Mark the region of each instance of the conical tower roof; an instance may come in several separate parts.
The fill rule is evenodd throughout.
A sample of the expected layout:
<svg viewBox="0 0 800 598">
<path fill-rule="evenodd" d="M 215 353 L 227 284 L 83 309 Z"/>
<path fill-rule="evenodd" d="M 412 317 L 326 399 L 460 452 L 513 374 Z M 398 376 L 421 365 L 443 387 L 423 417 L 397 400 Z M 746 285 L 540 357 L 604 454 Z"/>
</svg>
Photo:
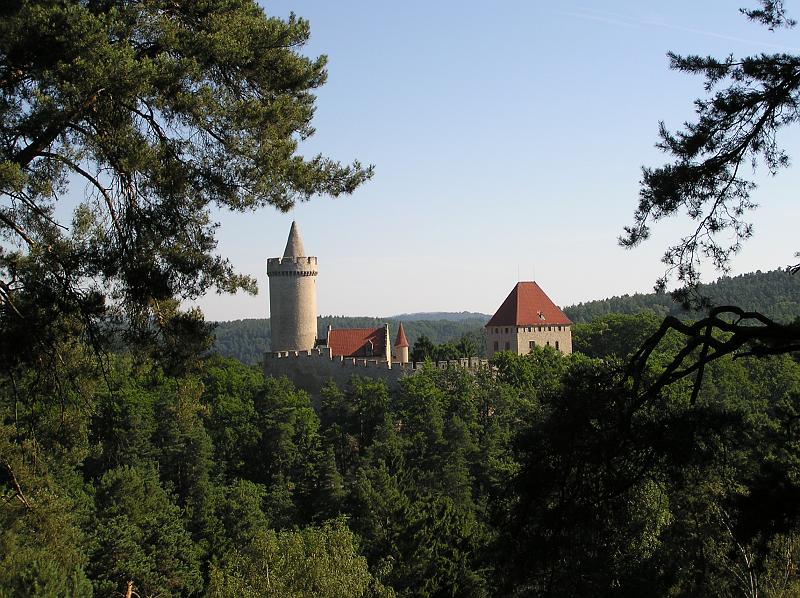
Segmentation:
<svg viewBox="0 0 800 598">
<path fill-rule="evenodd" d="M 403 347 L 410 347 L 404 331 L 402 323 L 400 322 L 397 335 L 394 345 L 396 347 L 402 348 Z"/>
<path fill-rule="evenodd" d="M 305 256 L 305 253 L 302 241 L 300 237 L 299 231 L 295 221 L 293 221 L 291 227 L 283 257 L 285 258 L 290 257 L 301 257 Z"/>
</svg>

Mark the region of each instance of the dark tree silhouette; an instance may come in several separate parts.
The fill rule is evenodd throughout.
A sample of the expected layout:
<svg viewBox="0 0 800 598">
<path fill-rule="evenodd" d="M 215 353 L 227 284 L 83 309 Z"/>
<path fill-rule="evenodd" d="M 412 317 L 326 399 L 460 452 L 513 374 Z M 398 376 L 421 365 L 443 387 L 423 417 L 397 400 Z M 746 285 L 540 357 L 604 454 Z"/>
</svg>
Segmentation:
<svg viewBox="0 0 800 598">
<path fill-rule="evenodd" d="M 695 100 L 697 122 L 685 123 L 685 129 L 674 133 L 669 131 L 664 123 L 660 123 L 658 147 L 673 158 L 672 162 L 659 168 L 644 168 L 638 207 L 631 226 L 626 227 L 620 242 L 623 246 L 634 247 L 649 237 L 651 223 L 684 211 L 696 224 L 693 231 L 667 250 L 663 259 L 668 271 L 656 284 L 662 291 L 673 274 L 685 287 L 679 298 L 687 300 L 700 281 L 699 265 L 708 259 L 720 270 L 727 271 L 732 256 L 752 234 L 752 226 L 746 219 L 747 212 L 755 207 L 749 195 L 756 186 L 744 171 L 760 164 L 773 174 L 789 164 L 789 157 L 778 143 L 777 134 L 784 127 L 800 120 L 800 56 L 785 54 L 764 54 L 736 59 L 731 55 L 724 59 L 669 53 L 670 68 L 705 77 L 705 87 L 712 97 Z M 762 0 L 760 9 L 742 11 L 751 19 L 773 28 L 794 26 L 794 22 L 785 16 L 782 1 Z"/>
<path fill-rule="evenodd" d="M 693 231 L 668 248 L 663 258 L 668 270 L 657 282 L 656 289 L 663 291 L 674 274 L 682 287 L 672 295 L 687 307 L 713 308 L 708 316 L 688 327 L 671 316 L 634 357 L 629 370 L 638 386 L 642 369 L 650 354 L 671 328 L 687 336 L 687 344 L 649 390 L 654 392 L 673 381 L 696 372 L 695 398 L 706 362 L 730 353 L 765 354 L 796 351 L 800 346 L 800 324 L 778 324 L 758 313 L 745 312 L 736 306 L 714 306 L 699 290 L 701 264 L 709 260 L 718 270 L 727 271 L 732 257 L 753 232 L 745 214 L 756 206 L 749 197 L 756 184 L 744 173 L 761 165 L 773 174 L 788 165 L 789 157 L 777 141 L 780 129 L 800 121 L 800 56 L 784 53 L 753 56 L 736 59 L 731 55 L 722 60 L 712 57 L 670 55 L 671 69 L 702 75 L 710 97 L 696 100 L 696 122 L 685 123 L 683 130 L 673 133 L 661 122 L 659 148 L 672 157 L 673 161 L 659 168 L 644 168 L 638 205 L 632 226 L 627 227 L 619 242 L 626 247 L 636 246 L 649 236 L 651 223 L 684 211 L 696 224 Z M 795 22 L 786 16 L 782 0 L 761 0 L 760 8 L 742 11 L 748 18 L 773 29 L 794 27 Z M 691 355 L 697 356 L 693 365 L 684 366 L 684 360 Z M 794 273 L 800 268 L 799 264 L 790 268 Z M 720 340 L 719 331 L 727 335 Z"/>
</svg>

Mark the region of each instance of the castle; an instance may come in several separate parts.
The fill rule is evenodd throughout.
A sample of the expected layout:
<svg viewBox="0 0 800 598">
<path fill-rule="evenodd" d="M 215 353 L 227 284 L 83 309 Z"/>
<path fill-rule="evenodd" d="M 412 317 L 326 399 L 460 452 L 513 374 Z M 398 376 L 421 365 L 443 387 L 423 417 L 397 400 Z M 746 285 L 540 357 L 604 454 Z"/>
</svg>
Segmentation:
<svg viewBox="0 0 800 598">
<path fill-rule="evenodd" d="M 491 358 L 498 351 L 512 351 L 518 354 L 526 354 L 535 347 L 551 346 L 561 352 L 568 354 L 572 352 L 571 322 L 564 312 L 553 303 L 535 281 L 525 281 L 517 284 L 485 327 L 487 355 Z"/>
<path fill-rule="evenodd" d="M 283 257 L 267 259 L 267 273 L 269 280 L 270 312 L 272 334 L 271 351 L 264 355 L 264 374 L 275 376 L 287 376 L 299 387 L 316 396 L 325 383 L 331 380 L 343 387 L 353 375 L 382 379 L 392 386 L 402 377 L 417 372 L 417 364 L 409 362 L 409 344 L 401 323 L 392 344 L 388 324 L 375 328 L 328 329 L 325 338 L 317 338 L 316 277 L 318 273 L 318 257 L 306 256 L 297 224 L 292 222 Z M 498 351 L 511 350 L 524 355 L 534 346 L 551 346 L 565 353 L 571 353 L 571 322 L 535 282 L 519 282 L 485 327 L 489 357 Z M 438 368 L 459 367 L 473 370 L 487 367 L 488 360 L 471 357 L 434 364 Z"/>
</svg>

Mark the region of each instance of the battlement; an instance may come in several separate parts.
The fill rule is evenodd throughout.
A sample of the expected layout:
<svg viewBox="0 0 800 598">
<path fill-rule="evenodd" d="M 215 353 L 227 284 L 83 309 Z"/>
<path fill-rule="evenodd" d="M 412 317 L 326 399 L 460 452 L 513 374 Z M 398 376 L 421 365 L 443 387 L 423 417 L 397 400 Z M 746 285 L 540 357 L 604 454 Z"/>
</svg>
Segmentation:
<svg viewBox="0 0 800 598">
<path fill-rule="evenodd" d="M 330 348 L 326 347 L 317 347 L 312 349 L 303 351 L 288 351 L 266 352 L 265 355 L 265 360 L 287 358 L 319 357 L 323 356 L 332 359 L 332 353 Z"/>
<path fill-rule="evenodd" d="M 411 363 L 390 362 L 380 359 L 333 356 L 330 347 L 319 347 L 304 351 L 282 351 L 265 353 L 263 365 L 265 375 L 287 376 L 294 381 L 296 385 L 316 396 L 327 381 L 333 380 L 340 386 L 345 386 L 353 375 L 357 375 L 385 380 L 390 387 L 396 385 L 398 380 L 403 377 L 413 375 L 423 370 L 425 363 L 421 362 Z M 434 368 L 441 370 L 456 368 L 473 372 L 488 368 L 488 360 L 473 357 L 432 363 Z"/>
<path fill-rule="evenodd" d="M 278 266 L 305 266 L 310 265 L 317 266 L 318 258 L 314 256 L 302 256 L 300 257 L 284 257 L 268 258 L 267 261 L 268 268 L 271 266 L 277 267 Z"/>
<path fill-rule="evenodd" d="M 317 276 L 317 257 L 285 257 L 283 258 L 269 258 L 267 261 L 267 273 L 269 277 L 298 277 Z"/>
<path fill-rule="evenodd" d="M 421 369 L 425 362 L 410 362 L 406 363 L 394 362 L 390 363 L 385 360 L 372 358 L 346 357 L 339 355 L 333 357 L 331 348 L 323 346 L 303 351 L 286 351 L 268 352 L 264 354 L 265 363 L 273 360 L 284 359 L 301 359 L 312 357 L 327 359 L 343 366 L 358 367 L 362 368 L 380 366 L 381 368 L 385 367 L 389 369 L 396 368 L 407 370 L 414 370 Z M 488 367 L 488 360 L 475 357 L 431 362 L 436 369 L 446 369 L 456 367 L 463 369 L 472 370 Z"/>
</svg>

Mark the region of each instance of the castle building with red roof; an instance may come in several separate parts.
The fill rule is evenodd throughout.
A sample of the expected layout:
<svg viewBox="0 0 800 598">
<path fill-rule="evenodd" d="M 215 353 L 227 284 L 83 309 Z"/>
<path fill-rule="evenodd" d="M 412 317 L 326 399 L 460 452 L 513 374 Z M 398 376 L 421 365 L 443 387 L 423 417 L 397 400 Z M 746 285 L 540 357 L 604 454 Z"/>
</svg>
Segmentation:
<svg viewBox="0 0 800 598">
<path fill-rule="evenodd" d="M 329 326 L 326 339 L 320 339 L 317 345 L 330 347 L 333 357 L 349 357 L 379 359 L 385 361 L 391 361 L 390 337 L 388 323 L 383 326 L 374 328 L 344 328 L 334 329 Z"/>
<path fill-rule="evenodd" d="M 572 352 L 571 322 L 560 308 L 556 306 L 536 282 L 530 281 L 518 282 L 485 327 L 487 357 L 491 358 L 498 351 L 511 351 L 521 355 L 529 353 L 536 346 L 543 347 L 550 346 L 563 353 L 568 354 Z"/>
</svg>

